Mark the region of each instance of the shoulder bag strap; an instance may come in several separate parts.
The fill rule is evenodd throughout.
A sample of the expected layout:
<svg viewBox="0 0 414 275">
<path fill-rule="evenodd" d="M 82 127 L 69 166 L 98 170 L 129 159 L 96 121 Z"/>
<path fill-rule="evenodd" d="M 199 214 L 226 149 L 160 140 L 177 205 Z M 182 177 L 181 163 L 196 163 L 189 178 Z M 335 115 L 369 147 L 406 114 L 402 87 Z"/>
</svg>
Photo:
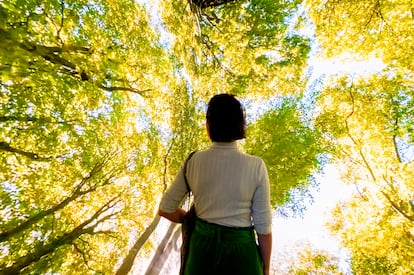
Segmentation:
<svg viewBox="0 0 414 275">
<path fill-rule="evenodd" d="M 186 174 L 187 170 L 187 165 L 188 161 L 189 161 L 196 151 L 194 151 L 190 153 L 185 162 L 183 170 L 184 177 L 185 183 L 186 184 L 189 195 L 190 195 L 191 190 L 189 186 Z"/>
</svg>

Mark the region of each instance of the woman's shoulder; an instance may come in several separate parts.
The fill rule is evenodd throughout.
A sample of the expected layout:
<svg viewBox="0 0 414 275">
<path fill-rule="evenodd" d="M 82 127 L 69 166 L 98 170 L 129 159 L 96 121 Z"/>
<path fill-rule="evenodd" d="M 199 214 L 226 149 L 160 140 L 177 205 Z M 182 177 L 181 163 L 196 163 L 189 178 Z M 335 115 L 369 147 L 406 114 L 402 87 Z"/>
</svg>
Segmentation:
<svg viewBox="0 0 414 275">
<path fill-rule="evenodd" d="M 256 155 L 245 153 L 244 152 L 242 153 L 248 161 L 258 164 L 262 164 L 263 163 L 264 165 L 264 162 L 262 158 Z"/>
</svg>

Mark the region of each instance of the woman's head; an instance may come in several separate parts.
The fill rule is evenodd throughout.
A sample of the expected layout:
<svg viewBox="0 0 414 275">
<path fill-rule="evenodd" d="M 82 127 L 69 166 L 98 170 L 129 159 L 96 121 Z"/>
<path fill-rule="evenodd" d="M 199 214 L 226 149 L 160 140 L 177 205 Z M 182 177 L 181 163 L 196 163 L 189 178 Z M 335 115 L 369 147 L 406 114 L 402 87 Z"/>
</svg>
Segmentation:
<svg viewBox="0 0 414 275">
<path fill-rule="evenodd" d="M 212 141 L 217 142 L 228 142 L 245 138 L 245 129 L 246 123 L 243 108 L 241 104 L 233 95 L 227 94 L 219 94 L 211 98 L 209 102 L 206 116 L 209 135 Z"/>
</svg>

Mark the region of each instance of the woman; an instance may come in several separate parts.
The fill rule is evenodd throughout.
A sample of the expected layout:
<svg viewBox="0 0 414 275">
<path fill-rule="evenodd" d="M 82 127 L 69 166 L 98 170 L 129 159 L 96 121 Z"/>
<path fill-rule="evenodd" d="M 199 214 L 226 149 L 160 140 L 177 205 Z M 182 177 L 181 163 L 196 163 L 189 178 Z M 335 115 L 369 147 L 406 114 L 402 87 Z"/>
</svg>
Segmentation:
<svg viewBox="0 0 414 275">
<path fill-rule="evenodd" d="M 207 131 L 212 142 L 211 147 L 206 150 L 195 153 L 188 162 L 186 175 L 193 194 L 197 217 L 196 226 L 191 238 L 188 259 L 185 268 L 185 274 L 193 275 L 208 274 L 233 274 L 242 275 L 269 274 L 271 249 L 272 244 L 271 223 L 270 189 L 267 171 L 265 164 L 260 158 L 243 153 L 238 150 L 236 141 L 245 138 L 245 121 L 244 112 L 241 104 L 234 96 L 227 94 L 221 94 L 213 97 L 209 102 L 206 116 L 207 122 Z M 181 223 L 186 211 L 179 206 L 187 192 L 182 168 L 160 203 L 159 214 L 173 222 Z M 258 246 L 257 245 L 253 227 L 257 234 Z"/>
</svg>

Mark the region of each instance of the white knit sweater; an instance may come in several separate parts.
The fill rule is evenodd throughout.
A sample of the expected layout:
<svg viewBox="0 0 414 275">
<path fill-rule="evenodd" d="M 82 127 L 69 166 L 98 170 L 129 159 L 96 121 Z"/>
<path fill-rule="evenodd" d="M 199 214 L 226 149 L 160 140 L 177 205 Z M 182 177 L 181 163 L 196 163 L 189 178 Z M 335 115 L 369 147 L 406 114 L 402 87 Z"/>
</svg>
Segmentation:
<svg viewBox="0 0 414 275">
<path fill-rule="evenodd" d="M 195 153 L 188 163 L 187 170 L 187 177 L 189 185 L 194 195 L 195 206 L 198 217 L 209 222 L 226 226 L 247 227 L 253 224 L 257 232 L 261 234 L 267 234 L 271 232 L 271 220 L 270 189 L 267 169 L 262 159 L 243 153 L 238 150 L 236 142 L 226 143 L 219 143 L 215 142 L 209 149 Z M 172 213 L 177 209 L 187 192 L 183 174 L 183 168 L 181 168 L 174 181 L 163 197 L 159 208 L 166 213 Z"/>
</svg>

